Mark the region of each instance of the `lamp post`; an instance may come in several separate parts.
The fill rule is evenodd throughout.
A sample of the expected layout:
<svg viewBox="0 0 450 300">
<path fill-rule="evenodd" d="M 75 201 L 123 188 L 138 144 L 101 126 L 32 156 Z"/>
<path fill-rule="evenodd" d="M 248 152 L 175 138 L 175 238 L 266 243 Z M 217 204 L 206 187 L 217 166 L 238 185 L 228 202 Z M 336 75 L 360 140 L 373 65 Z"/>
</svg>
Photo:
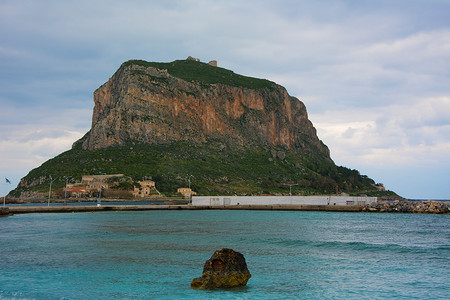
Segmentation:
<svg viewBox="0 0 450 300">
<path fill-rule="evenodd" d="M 191 177 L 194 175 L 189 175 L 188 179 L 189 183 L 189 202 L 191 205 Z"/>
<path fill-rule="evenodd" d="M 65 177 L 66 180 L 65 185 L 65 189 L 64 202 L 64 206 L 68 205 L 67 204 L 66 200 L 67 194 L 67 188 L 68 178 L 70 177 L 66 176 Z"/>
<path fill-rule="evenodd" d="M 292 186 L 296 186 L 299 184 L 288 184 L 284 183 L 283 185 L 291 187 L 290 188 L 290 193 L 289 193 L 291 197 L 292 195 Z"/>
<path fill-rule="evenodd" d="M 50 176 L 50 184 L 49 189 L 48 202 L 48 206 L 50 206 L 51 191 L 52 184 L 53 180 L 51 174 Z"/>
<path fill-rule="evenodd" d="M 101 174 L 99 175 L 100 179 L 99 197 L 97 202 L 97 206 L 101 206 L 101 200 L 102 184 L 102 180 L 103 178 Z"/>
</svg>

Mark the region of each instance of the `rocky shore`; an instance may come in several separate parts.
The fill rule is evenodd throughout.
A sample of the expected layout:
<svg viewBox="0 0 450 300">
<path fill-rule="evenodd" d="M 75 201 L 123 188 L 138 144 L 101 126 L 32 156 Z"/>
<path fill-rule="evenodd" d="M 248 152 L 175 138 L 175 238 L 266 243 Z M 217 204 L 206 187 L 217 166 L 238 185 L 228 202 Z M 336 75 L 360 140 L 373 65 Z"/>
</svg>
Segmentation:
<svg viewBox="0 0 450 300">
<path fill-rule="evenodd" d="M 405 200 L 382 200 L 375 203 L 367 207 L 362 211 L 375 212 L 405 213 L 415 213 L 438 214 L 450 214 L 450 201 L 439 201 L 431 200 L 423 201 Z"/>
</svg>

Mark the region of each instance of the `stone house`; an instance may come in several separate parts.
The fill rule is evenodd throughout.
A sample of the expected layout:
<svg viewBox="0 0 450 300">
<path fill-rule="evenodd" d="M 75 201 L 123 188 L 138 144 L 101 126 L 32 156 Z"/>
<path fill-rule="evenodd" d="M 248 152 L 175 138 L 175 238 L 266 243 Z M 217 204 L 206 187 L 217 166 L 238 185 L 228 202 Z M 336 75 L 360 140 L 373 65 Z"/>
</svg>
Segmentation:
<svg viewBox="0 0 450 300">
<path fill-rule="evenodd" d="M 156 190 L 155 182 L 151 180 L 143 180 L 145 181 L 140 181 L 137 183 L 141 186 L 137 187 L 134 187 L 134 189 L 132 193 L 134 197 L 147 197 L 151 195 L 152 193 L 152 191 Z"/>
<path fill-rule="evenodd" d="M 376 184 L 372 184 L 372 186 L 373 186 L 379 191 L 386 191 L 385 187 L 384 187 L 383 183 L 378 183 Z"/>
<path fill-rule="evenodd" d="M 125 175 L 123 174 L 106 174 L 104 175 L 83 175 L 82 178 L 81 183 L 83 184 L 87 184 L 91 182 L 98 181 L 98 182 L 108 180 L 106 179 L 123 177 Z"/>
<path fill-rule="evenodd" d="M 102 188 L 102 190 L 105 190 L 109 188 L 109 186 L 107 183 L 98 181 L 91 181 L 93 182 L 89 182 L 86 187 L 87 191 L 91 193 L 100 191 L 100 185 Z"/>
<path fill-rule="evenodd" d="M 192 196 L 197 194 L 196 192 L 189 188 L 182 187 L 177 189 L 177 193 L 181 194 L 185 197 L 189 197 L 190 194 Z"/>
<path fill-rule="evenodd" d="M 79 198 L 83 197 L 87 195 L 87 191 L 86 187 L 78 186 L 77 187 L 71 186 L 70 188 L 68 184 L 67 191 L 68 192 L 70 192 L 71 196 L 72 197 Z"/>
</svg>

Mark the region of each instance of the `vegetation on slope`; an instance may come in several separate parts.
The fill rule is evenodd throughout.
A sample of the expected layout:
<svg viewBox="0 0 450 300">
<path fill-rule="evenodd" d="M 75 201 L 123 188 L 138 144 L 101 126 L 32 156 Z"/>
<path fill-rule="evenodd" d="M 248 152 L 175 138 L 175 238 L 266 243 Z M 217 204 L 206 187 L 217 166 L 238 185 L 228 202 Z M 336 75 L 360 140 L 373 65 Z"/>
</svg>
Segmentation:
<svg viewBox="0 0 450 300">
<path fill-rule="evenodd" d="M 53 184 L 55 189 L 64 186 L 64 176 L 71 176 L 72 180 L 80 181 L 82 175 L 93 174 L 124 174 L 136 180 L 151 176 L 156 183 L 157 189 L 165 195 L 175 195 L 177 188 L 188 186 L 187 176 L 193 174 L 191 186 L 199 195 L 242 195 L 289 194 L 289 187 L 282 184 L 299 184 L 292 187 L 293 194 L 303 195 L 322 194 L 334 194 L 344 192 L 351 194 L 376 194 L 372 179 L 360 175 L 358 171 L 336 166 L 325 159 L 315 159 L 286 151 L 284 159 L 274 158 L 270 151 L 255 146 L 249 147 L 240 147 L 233 145 L 225 145 L 217 140 L 202 144 L 192 144 L 185 142 L 179 142 L 157 145 L 130 143 L 126 145 L 91 151 L 81 150 L 81 142 L 69 150 L 46 162 L 38 168 L 32 170 L 24 179 L 29 182 L 41 178 L 45 178 L 42 183 L 30 189 L 43 192 L 48 191 L 49 177 L 58 178 Z M 21 191 L 19 187 L 14 193 L 17 197 Z"/>
<path fill-rule="evenodd" d="M 154 67 L 160 69 L 166 69 L 168 73 L 175 77 L 177 77 L 187 81 L 194 81 L 206 84 L 224 84 L 232 86 L 250 88 L 250 89 L 267 88 L 271 88 L 276 84 L 268 80 L 249 77 L 237 74 L 230 70 L 209 65 L 205 63 L 189 60 L 178 60 L 168 63 L 149 62 L 141 60 L 131 60 L 122 64 L 122 66 L 137 65 L 148 67 Z"/>
</svg>

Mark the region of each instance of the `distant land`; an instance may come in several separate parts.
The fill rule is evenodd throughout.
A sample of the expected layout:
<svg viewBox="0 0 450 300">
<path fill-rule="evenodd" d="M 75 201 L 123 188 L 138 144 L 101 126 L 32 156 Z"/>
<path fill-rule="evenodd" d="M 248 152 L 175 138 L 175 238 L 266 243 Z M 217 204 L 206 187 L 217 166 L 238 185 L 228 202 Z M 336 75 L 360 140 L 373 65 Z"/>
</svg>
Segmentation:
<svg viewBox="0 0 450 300">
<path fill-rule="evenodd" d="M 70 183 L 81 182 L 82 175 L 123 174 L 117 188 L 130 191 L 137 186 L 137 182 L 146 179 L 154 182 L 157 190 L 164 195 L 175 195 L 178 188 L 188 186 L 188 176 L 191 180 L 191 188 L 199 195 L 285 195 L 291 193 L 295 195 L 339 194 L 393 197 L 399 196 L 358 171 L 336 165 L 331 158 L 328 147 L 317 137 L 316 130 L 308 117 L 305 105 L 298 99 L 289 95 L 285 88 L 269 80 L 247 77 L 217 66 L 217 62 L 204 63 L 190 57 L 185 60 L 161 63 L 132 60 L 123 63 L 110 79 L 94 92 L 94 107 L 91 129 L 67 151 L 47 161 L 27 174 L 8 196 L 19 198 L 46 197 L 51 179 L 55 190 L 61 190 L 65 185 L 67 176 Z"/>
</svg>

